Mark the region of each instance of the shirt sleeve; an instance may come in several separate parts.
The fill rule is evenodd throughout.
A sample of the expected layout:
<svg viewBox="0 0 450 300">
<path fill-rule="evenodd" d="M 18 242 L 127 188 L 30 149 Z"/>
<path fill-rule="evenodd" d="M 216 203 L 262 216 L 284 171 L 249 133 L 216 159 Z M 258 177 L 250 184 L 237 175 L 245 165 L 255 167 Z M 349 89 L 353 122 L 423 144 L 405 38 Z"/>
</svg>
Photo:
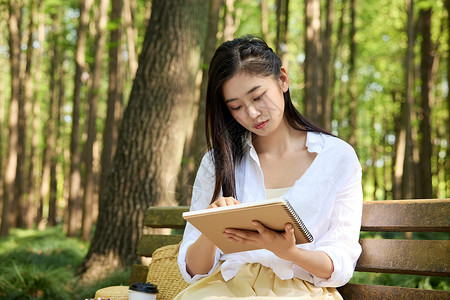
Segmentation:
<svg viewBox="0 0 450 300">
<path fill-rule="evenodd" d="M 359 243 L 359 239 L 361 223 L 363 198 L 361 179 L 362 176 L 361 167 L 358 162 L 354 167 L 347 181 L 337 193 L 333 210 L 331 216 L 330 227 L 328 231 L 316 244 L 315 250 L 324 252 L 332 259 L 334 267 L 334 271 L 329 279 L 313 276 L 313 284 L 319 287 L 338 287 L 344 285 L 351 279 L 358 259 L 361 253 L 361 247 Z"/>
<path fill-rule="evenodd" d="M 212 152 L 210 151 L 202 159 L 193 187 L 190 210 L 193 211 L 206 208 L 209 206 L 215 187 L 215 168 L 212 159 Z M 188 249 L 198 238 L 202 234 L 198 230 L 189 223 L 187 223 L 185 229 L 182 242 L 180 246 L 178 257 L 178 264 L 182 275 L 186 282 L 191 284 L 200 279 L 213 273 L 218 264 L 221 253 L 219 249 L 216 250 L 215 260 L 212 269 L 206 274 L 192 276 L 187 272 L 186 265 L 186 253 Z"/>
</svg>

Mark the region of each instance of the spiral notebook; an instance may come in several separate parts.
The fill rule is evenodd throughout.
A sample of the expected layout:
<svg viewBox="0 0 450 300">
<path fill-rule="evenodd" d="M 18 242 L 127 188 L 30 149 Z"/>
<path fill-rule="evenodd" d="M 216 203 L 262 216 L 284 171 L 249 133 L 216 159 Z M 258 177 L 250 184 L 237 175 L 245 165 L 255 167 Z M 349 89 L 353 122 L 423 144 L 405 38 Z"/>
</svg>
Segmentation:
<svg viewBox="0 0 450 300">
<path fill-rule="evenodd" d="M 226 228 L 233 228 L 249 230 L 256 230 L 251 221 L 257 220 L 267 227 L 277 231 L 284 231 L 286 222 L 293 224 L 296 240 L 296 244 L 308 243 L 313 241 L 313 237 L 291 205 L 286 199 L 277 198 L 268 200 L 230 206 L 213 208 L 187 212 L 183 213 L 183 218 L 195 227 L 218 247 L 224 254 L 259 249 L 252 246 L 239 244 L 228 240 L 229 239 L 222 234 Z"/>
</svg>

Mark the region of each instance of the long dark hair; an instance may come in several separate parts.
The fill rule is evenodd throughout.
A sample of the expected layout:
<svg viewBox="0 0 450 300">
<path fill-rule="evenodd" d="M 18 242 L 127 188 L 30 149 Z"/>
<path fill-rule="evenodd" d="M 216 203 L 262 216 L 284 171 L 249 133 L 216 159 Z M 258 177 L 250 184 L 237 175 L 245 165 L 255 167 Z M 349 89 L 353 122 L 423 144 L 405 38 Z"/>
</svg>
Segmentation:
<svg viewBox="0 0 450 300">
<path fill-rule="evenodd" d="M 235 167 L 240 161 L 244 153 L 244 140 L 247 130 L 234 119 L 226 106 L 222 93 L 223 84 L 237 73 L 242 73 L 264 77 L 271 76 L 279 78 L 282 65 L 280 59 L 262 39 L 254 36 L 244 36 L 224 43 L 218 47 L 211 61 L 209 70 L 207 90 L 205 124 L 207 146 L 209 150 L 213 149 L 213 155 L 216 179 L 215 188 L 211 203 L 215 201 L 222 189 L 223 196 L 231 196 L 237 199 L 235 180 Z M 296 130 L 328 133 L 313 124 L 298 112 L 293 104 L 288 90 L 284 95 L 285 108 L 284 113 L 284 118 L 289 126 Z"/>
</svg>

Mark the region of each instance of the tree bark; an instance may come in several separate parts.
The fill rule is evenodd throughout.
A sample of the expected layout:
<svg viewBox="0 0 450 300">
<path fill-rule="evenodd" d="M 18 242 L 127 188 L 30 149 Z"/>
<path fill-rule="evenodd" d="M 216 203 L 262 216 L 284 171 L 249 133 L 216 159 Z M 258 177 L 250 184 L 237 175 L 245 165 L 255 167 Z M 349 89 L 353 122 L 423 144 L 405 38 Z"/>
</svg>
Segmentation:
<svg viewBox="0 0 450 300">
<path fill-rule="evenodd" d="M 27 42 L 27 48 L 25 64 L 25 69 L 21 78 L 21 90 L 23 91 L 20 96 L 19 103 L 19 114 L 18 147 L 18 155 L 15 185 L 16 183 L 16 199 L 17 219 L 16 223 L 19 228 L 22 228 L 26 226 L 26 217 L 28 213 L 29 206 L 26 198 L 27 192 L 25 170 L 28 157 L 27 156 L 27 125 L 31 109 L 31 100 L 33 84 L 31 73 L 33 54 L 33 49 L 34 17 L 36 13 L 36 1 L 31 0 L 29 3 L 29 7 L 30 11 L 29 18 Z"/>
<path fill-rule="evenodd" d="M 405 155 L 406 153 L 406 129 L 404 126 L 406 115 L 405 102 L 401 103 L 400 114 L 399 118 L 400 120 L 397 125 L 396 135 L 395 150 L 395 163 L 394 170 L 393 191 L 393 195 L 394 199 L 404 199 L 404 197 L 402 189 L 403 185 L 402 185 L 404 170 L 404 163 L 406 159 Z M 393 101 L 399 101 L 395 99 L 395 92 L 394 94 Z"/>
<path fill-rule="evenodd" d="M 9 230 L 14 224 L 17 217 L 17 213 L 14 208 L 15 192 L 14 194 L 18 152 L 18 122 L 20 90 L 20 49 L 21 35 L 20 30 L 21 8 L 21 1 L 8 1 L 8 22 L 9 44 L 10 65 L 11 75 L 11 97 L 9 110 L 8 129 L 8 142 L 6 166 L 4 176 L 4 197 L 2 215 L 2 222 L 0 228 L 0 236 L 8 236 Z"/>
<path fill-rule="evenodd" d="M 404 108 L 401 125 L 404 131 L 404 135 L 401 137 L 405 139 L 402 143 L 404 144 L 404 149 L 403 164 L 401 168 L 398 172 L 399 176 L 401 173 L 401 197 L 395 199 L 409 199 L 413 198 L 413 191 L 411 185 L 413 182 L 414 174 L 412 168 L 412 124 L 411 122 L 413 113 L 412 110 L 414 100 L 412 93 L 414 85 L 414 46 L 415 42 L 414 27 L 414 4 L 412 0 L 407 0 L 406 4 L 407 16 L 407 32 L 408 44 L 406 56 L 405 77 L 405 83 L 406 87 Z"/>
<path fill-rule="evenodd" d="M 349 50 L 350 48 L 349 61 L 349 100 L 350 136 L 348 142 L 354 147 L 356 147 L 356 139 L 357 117 L 357 106 L 356 83 L 356 0 L 350 0 L 350 12 L 351 16 L 350 27 L 350 41 Z"/>
<path fill-rule="evenodd" d="M 262 0 L 260 1 L 261 21 L 261 29 L 262 37 L 266 42 L 268 39 L 269 32 L 268 13 L 268 0 Z"/>
<path fill-rule="evenodd" d="M 4 159 L 3 151 L 4 135 L 5 137 L 4 128 L 5 113 L 6 101 L 6 97 L 0 97 L 0 174 L 3 174 L 3 157 Z M 1 179 L 0 177 L 0 207 L 3 207 L 4 197 L 3 188 L 3 184 L 4 182 L 3 177 L 3 175 Z M 0 212 L 0 225 L 2 221 L 2 215 Z M 3 90 L 6 86 L 2 84 L 0 87 Z"/>
<path fill-rule="evenodd" d="M 343 85 L 342 79 L 342 75 L 337 78 L 337 71 L 334 65 L 334 63 L 340 55 L 341 56 L 340 60 L 344 61 L 345 59 L 343 56 L 341 47 L 344 35 L 345 28 L 344 23 L 345 16 L 346 10 L 346 5 L 347 1 L 343 0 L 341 4 L 341 12 L 338 25 L 336 43 L 334 47 L 333 56 L 331 66 L 332 73 L 331 78 L 332 82 L 329 86 L 333 89 L 330 93 L 332 98 L 330 106 L 334 108 L 334 103 L 338 100 L 339 105 L 337 105 L 340 109 L 339 108 L 337 119 L 336 117 L 337 124 L 335 129 L 339 136 L 343 137 L 341 130 L 341 124 L 343 119 L 345 115 L 345 106 Z M 344 66 L 341 66 L 341 75 L 344 71 Z M 340 90 L 336 91 L 337 87 L 337 83 L 339 83 L 339 89 Z"/>
<path fill-rule="evenodd" d="M 420 198 L 432 198 L 432 181 L 431 166 L 432 146 L 431 137 L 430 114 L 430 101 L 432 90 L 432 72 L 433 60 L 431 34 L 431 8 L 424 10 L 420 10 L 419 15 L 420 22 L 419 30 L 422 37 L 421 50 L 421 61 L 420 65 L 421 81 L 421 98 L 420 123 L 419 127 L 421 135 L 420 148 L 420 166 L 422 177 L 422 194 Z"/>
<path fill-rule="evenodd" d="M 55 38 L 55 45 L 58 49 L 57 64 L 57 89 L 58 93 L 55 97 L 54 110 L 55 110 L 54 121 L 54 130 L 53 134 L 54 138 L 53 145 L 53 153 L 50 164 L 50 185 L 48 221 L 49 226 L 53 226 L 57 225 L 58 213 L 58 207 L 57 203 L 58 197 L 58 178 L 57 174 L 65 174 L 64 169 L 64 159 L 62 164 L 59 159 L 63 153 L 61 135 L 62 119 L 62 111 L 65 101 L 65 67 L 64 69 L 65 52 L 59 41 L 60 34 L 58 29 Z"/>
<path fill-rule="evenodd" d="M 193 185 L 196 173 L 202 158 L 206 151 L 205 126 L 205 111 L 207 86 L 209 65 L 216 48 L 217 42 L 217 34 L 219 19 L 219 15 L 220 9 L 223 4 L 223 0 L 211 0 L 209 9 L 206 39 L 202 57 L 202 69 L 198 72 L 201 77 L 201 82 L 192 113 L 192 124 L 186 138 L 185 148 L 183 152 L 183 160 L 177 184 L 177 200 L 180 205 L 188 205 L 190 200 Z"/>
<path fill-rule="evenodd" d="M 275 47 L 276 45 L 275 51 L 282 61 L 284 67 L 288 69 L 286 53 L 287 55 L 287 41 L 288 31 L 289 9 L 289 0 L 276 0 L 276 16 L 277 23 L 276 38 Z"/>
<path fill-rule="evenodd" d="M 189 117 L 185 112 L 190 111 L 195 95 L 195 79 L 200 63 L 208 6 L 208 1 L 202 0 L 157 1 L 153 3 L 152 14 L 146 34 L 137 72 L 131 93 L 129 102 L 122 121 L 117 150 L 107 188 L 101 196 L 100 209 L 96 232 L 88 253 L 80 269 L 85 280 L 105 272 L 105 265 L 110 269 L 116 269 L 129 264 L 136 260 L 136 252 L 137 242 L 142 230 L 144 214 L 147 207 L 153 205 L 175 205 L 174 186 L 181 161 L 187 121 Z"/>
<path fill-rule="evenodd" d="M 377 133 L 375 129 L 376 127 L 375 128 L 376 123 L 374 114 L 372 114 L 371 121 L 371 128 L 370 132 L 372 143 L 371 151 L 372 153 L 372 158 L 371 156 L 372 163 L 371 170 L 373 178 L 373 187 L 374 185 L 372 200 L 377 200 L 377 191 L 379 188 L 379 183 L 377 173 L 378 175 L 377 166 L 379 146 L 379 144 L 380 144 L 377 137 Z"/>
<path fill-rule="evenodd" d="M 322 54 L 322 74 L 323 78 L 322 93 L 322 105 L 321 124 L 323 128 L 329 132 L 331 132 L 332 110 L 332 106 L 329 93 L 330 88 L 331 63 L 335 63 L 331 59 L 331 42 L 332 32 L 334 20 L 334 0 L 327 0 L 326 5 L 326 23 L 323 41 Z"/>
<path fill-rule="evenodd" d="M 445 159 L 445 175 L 446 197 L 450 197 L 450 145 L 449 147 L 450 141 L 450 122 L 446 121 L 446 133 L 447 147 Z M 448 39 L 447 42 L 448 43 L 447 48 L 447 82 L 450 82 L 450 39 Z M 447 12 L 447 32 L 450 32 L 450 0 L 445 0 L 445 4 Z M 447 120 L 450 119 L 450 93 L 447 93 Z"/>
<path fill-rule="evenodd" d="M 228 41 L 234 39 L 234 34 L 236 30 L 235 17 L 234 15 L 235 11 L 235 0 L 225 0 L 225 9 L 223 25 L 223 42 Z"/>
<path fill-rule="evenodd" d="M 88 102 L 90 106 L 89 110 L 88 123 L 87 138 L 85 146 L 86 152 L 84 157 L 85 173 L 86 178 L 85 180 L 83 206 L 83 214 L 81 232 L 81 236 L 82 240 L 86 241 L 90 240 L 92 229 L 92 225 L 94 221 L 93 216 L 93 208 L 96 197 L 96 188 L 98 185 L 97 175 L 93 168 L 93 149 L 97 133 L 96 124 L 99 93 L 102 70 L 103 55 L 106 42 L 106 35 L 107 15 L 109 0 L 101 0 L 99 10 L 99 20 L 97 24 L 97 33 L 95 45 L 95 59 L 92 77 L 92 84 L 88 96 Z"/>
<path fill-rule="evenodd" d="M 110 32 L 109 61 L 108 88 L 107 112 L 103 135 L 103 145 L 101 157 L 101 176 L 99 194 L 105 189 L 113 158 L 116 150 L 118 133 L 118 126 L 121 118 L 123 101 L 123 81 L 121 41 L 122 39 L 122 16 L 123 0 L 113 0 L 110 15 L 110 21 L 115 25 Z"/>
<path fill-rule="evenodd" d="M 28 171 L 28 205 L 29 203 L 28 212 L 26 218 L 27 228 L 32 228 L 35 222 L 37 223 L 42 220 L 42 215 L 38 210 L 38 206 L 37 175 L 36 169 L 38 158 L 36 151 L 38 144 L 39 136 L 37 130 L 31 130 L 30 155 L 29 153 L 30 159 Z M 39 0 L 38 5 L 38 10 L 37 39 L 39 46 L 36 52 L 35 75 L 34 79 L 36 83 L 33 88 L 31 123 L 34 129 L 39 128 L 40 103 L 38 98 L 39 92 L 39 87 L 41 82 L 42 74 L 41 66 L 43 53 L 43 49 L 45 34 L 44 22 L 45 18 L 43 5 L 43 1 Z"/>
<path fill-rule="evenodd" d="M 77 31 L 77 36 L 78 36 L 75 55 L 76 64 L 74 82 L 73 109 L 72 113 L 71 150 L 71 161 L 69 181 L 69 192 L 68 209 L 69 211 L 67 224 L 68 222 L 67 236 L 75 236 L 81 222 L 81 211 L 82 211 L 79 192 L 81 185 L 80 158 L 79 147 L 79 140 L 80 126 L 79 122 L 80 116 L 80 95 L 82 84 L 82 78 L 85 68 L 85 57 L 86 39 L 87 27 L 89 20 L 89 13 L 93 0 L 80 0 L 80 8 L 79 27 Z"/>
<path fill-rule="evenodd" d="M 60 55 L 58 47 L 59 17 L 55 14 L 51 15 L 52 23 L 50 38 L 50 51 L 49 56 L 50 60 L 49 79 L 49 94 L 48 117 L 45 128 L 45 143 L 42 161 L 42 180 L 40 198 L 40 208 L 42 211 L 47 201 L 49 210 L 48 217 L 48 224 L 51 226 L 55 225 L 55 215 L 52 215 L 56 206 L 56 194 L 55 190 L 56 184 L 56 172 L 54 159 L 55 155 L 55 112 L 57 104 L 58 90 L 57 81 L 58 83 L 58 72 L 59 68 L 58 64 Z"/>
<path fill-rule="evenodd" d="M 128 50 L 128 60 L 131 77 L 135 78 L 137 67 L 138 69 L 138 63 L 136 47 L 136 37 L 135 32 L 136 32 L 133 20 L 131 4 L 131 0 L 123 0 L 123 17 L 125 30 L 126 34 Z"/>
<path fill-rule="evenodd" d="M 34 55 L 33 39 L 31 33 L 37 29 L 37 39 L 40 44 L 43 39 L 40 35 L 41 20 L 43 16 L 42 11 L 42 1 L 38 1 L 32 0 L 30 3 L 30 12 L 31 10 L 29 28 L 30 36 L 27 49 L 27 65 L 25 75 L 24 99 L 26 104 L 27 126 L 31 126 L 31 128 L 38 128 L 36 120 L 35 109 L 36 101 L 35 103 L 36 84 L 33 84 L 33 77 L 31 73 L 31 59 Z M 28 158 L 29 160 L 28 169 L 23 171 L 23 175 L 26 179 L 25 191 L 24 192 L 27 196 L 24 207 L 23 214 L 23 223 L 25 228 L 30 229 L 33 227 L 36 213 L 35 192 L 34 186 L 35 182 L 34 173 L 34 168 L 36 161 L 35 151 L 37 146 L 37 130 L 31 130 L 29 136 L 31 141 L 29 145 Z M 35 66 L 34 71 L 36 75 L 35 80 L 36 80 L 40 71 L 40 62 L 42 54 L 40 50 L 42 48 L 41 45 L 37 51 L 38 53 L 34 59 Z M 35 24 L 35 16 L 37 13 L 37 27 Z"/>
<path fill-rule="evenodd" d="M 304 101 L 305 111 L 305 116 L 318 125 L 320 121 L 319 119 L 321 104 L 321 87 L 322 83 L 320 58 L 321 54 L 320 32 L 321 28 L 320 23 L 320 0 L 305 0 L 305 7 L 305 66 L 304 70 L 305 74 L 305 97 Z"/>
</svg>

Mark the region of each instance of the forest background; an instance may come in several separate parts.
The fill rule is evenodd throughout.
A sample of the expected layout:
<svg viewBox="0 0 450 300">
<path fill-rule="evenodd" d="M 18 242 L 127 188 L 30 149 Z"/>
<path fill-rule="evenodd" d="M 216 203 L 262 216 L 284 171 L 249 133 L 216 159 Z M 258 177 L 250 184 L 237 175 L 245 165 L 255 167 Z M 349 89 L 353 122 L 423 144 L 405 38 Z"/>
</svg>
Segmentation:
<svg viewBox="0 0 450 300">
<path fill-rule="evenodd" d="M 124 267 L 135 261 L 136 243 L 142 231 L 143 213 L 149 205 L 188 205 L 196 170 L 205 151 L 203 111 L 206 75 L 211 56 L 218 43 L 246 34 L 261 36 L 280 55 L 290 77 L 291 94 L 300 112 L 327 130 L 351 143 L 357 151 L 363 170 L 364 200 L 450 197 L 450 98 L 448 87 L 450 73 L 449 0 L 326 0 L 252 0 L 198 1 L 88 0 L 2 0 L 0 4 L 0 179 L 1 236 L 8 236 L 13 228 L 40 229 L 59 225 L 65 234 L 92 243 L 79 271 L 85 275 L 101 266 Z"/>
</svg>

